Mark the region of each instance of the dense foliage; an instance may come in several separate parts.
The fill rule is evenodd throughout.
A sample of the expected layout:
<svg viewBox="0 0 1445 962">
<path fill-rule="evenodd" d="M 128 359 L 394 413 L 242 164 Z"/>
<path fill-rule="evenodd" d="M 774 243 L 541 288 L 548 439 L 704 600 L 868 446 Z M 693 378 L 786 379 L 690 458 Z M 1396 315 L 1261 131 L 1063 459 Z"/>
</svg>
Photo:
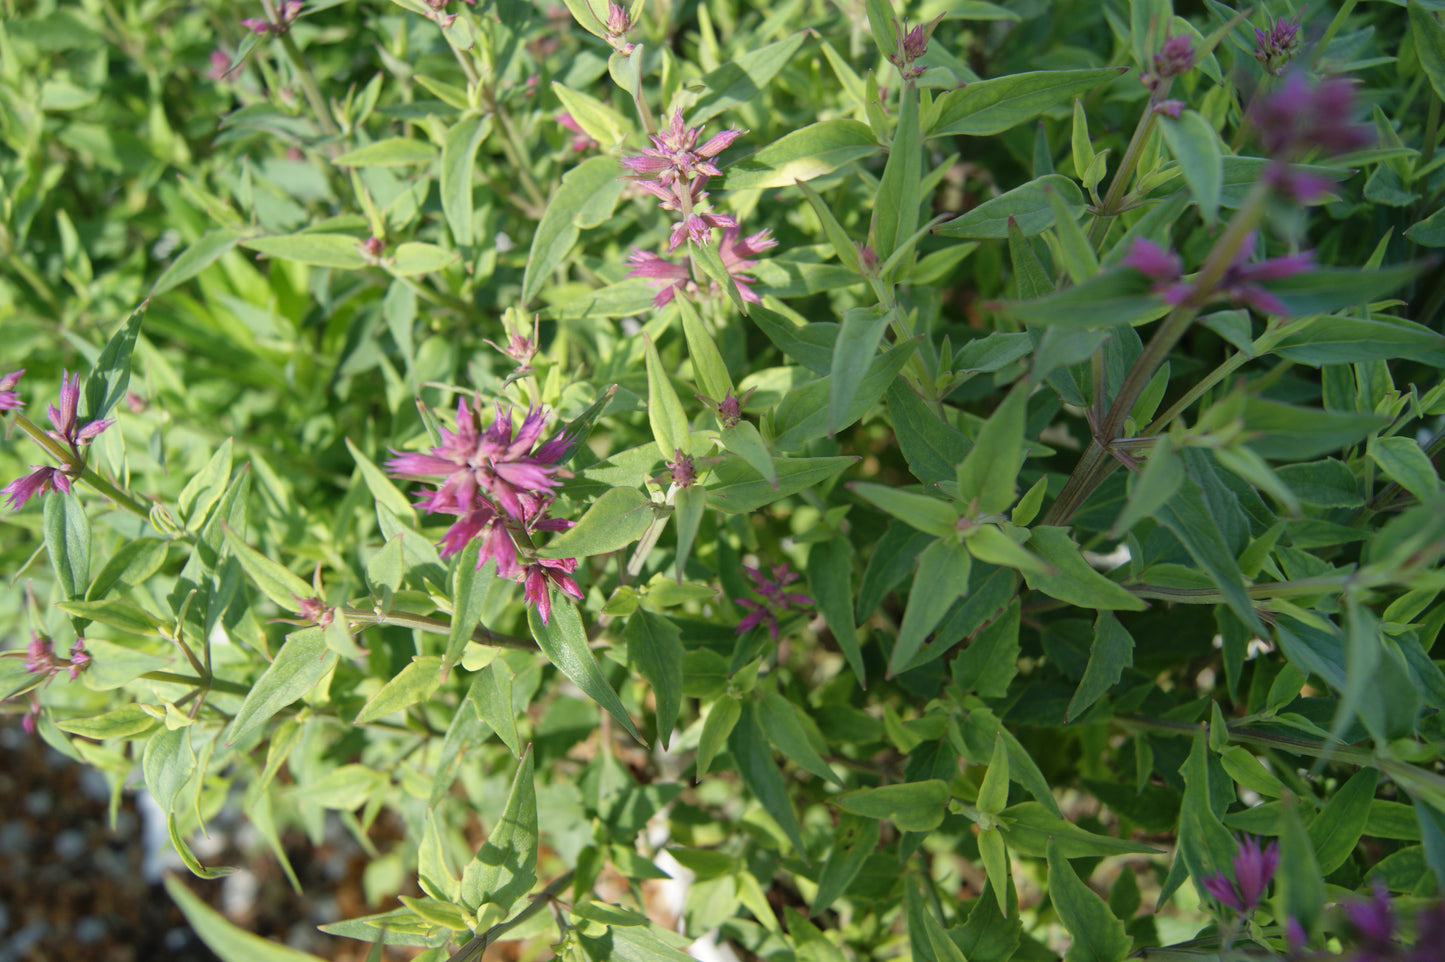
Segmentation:
<svg viewBox="0 0 1445 962">
<path fill-rule="evenodd" d="M 1434 657 L 1444 604 L 1445 280 L 1429 250 L 1444 245 L 1445 2 L 1192 3 L 1146 0 L 703 3 L 486 0 L 7 1 L 0 23 L 0 416 L 5 420 L 0 689 L 9 718 L 125 789 L 143 785 L 168 814 L 171 841 L 196 876 L 214 878 L 187 842 L 225 806 L 239 807 L 290 874 L 282 838 L 340 821 L 373 856 L 367 891 L 390 910 L 325 930 L 442 959 L 472 959 L 500 938 L 575 960 L 674 960 L 695 943 L 778 962 L 903 957 L 974 962 L 1254 956 L 1432 959 L 1445 934 L 1445 676 Z M 203 939 L 230 961 L 311 958 L 239 931 L 174 878 L 168 887 Z M 369 831 L 383 817 L 405 824 L 403 843 L 378 851 Z M 659 894 L 666 878 L 686 881 L 679 911 Z"/>
</svg>

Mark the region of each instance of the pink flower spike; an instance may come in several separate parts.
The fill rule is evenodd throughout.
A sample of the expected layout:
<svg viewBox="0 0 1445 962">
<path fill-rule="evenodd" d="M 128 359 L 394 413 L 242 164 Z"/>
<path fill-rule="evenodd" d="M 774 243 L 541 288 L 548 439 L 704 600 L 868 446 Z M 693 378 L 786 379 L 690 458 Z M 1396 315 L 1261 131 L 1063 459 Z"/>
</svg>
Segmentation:
<svg viewBox="0 0 1445 962">
<path fill-rule="evenodd" d="M 1178 255 L 1145 238 L 1138 237 L 1133 240 L 1131 248 L 1122 260 L 1123 265 L 1133 268 L 1159 284 L 1171 283 L 1179 279 L 1182 268 Z"/>
<path fill-rule="evenodd" d="M 52 490 L 57 490 L 68 494 L 71 490 L 70 478 L 59 468 L 32 465 L 35 471 L 12 482 L 0 491 L 0 496 L 6 496 L 12 510 L 19 510 L 33 497 L 42 496 Z"/>
<path fill-rule="evenodd" d="M 1154 108 L 1154 113 L 1166 115 L 1174 119 L 1179 119 L 1185 107 L 1184 101 L 1174 99 L 1169 99 L 1156 104 Z"/>
<path fill-rule="evenodd" d="M 71 680 L 76 680 L 80 673 L 90 664 L 90 657 L 84 646 L 84 639 L 77 639 L 69 654 L 69 664 L 67 669 Z"/>
<path fill-rule="evenodd" d="M 263 18 L 253 18 L 241 19 L 240 25 L 250 30 L 255 34 L 262 36 L 269 34 L 276 30 L 273 24 Z"/>
<path fill-rule="evenodd" d="M 1221 873 L 1207 876 L 1201 880 L 1204 887 L 1212 896 L 1223 904 L 1239 912 L 1244 911 L 1244 906 L 1236 894 L 1232 883 Z"/>
<path fill-rule="evenodd" d="M 7 410 L 18 410 L 24 407 L 24 402 L 20 400 L 19 393 L 14 389 L 25 372 L 23 368 L 0 377 L 0 411 Z"/>
</svg>

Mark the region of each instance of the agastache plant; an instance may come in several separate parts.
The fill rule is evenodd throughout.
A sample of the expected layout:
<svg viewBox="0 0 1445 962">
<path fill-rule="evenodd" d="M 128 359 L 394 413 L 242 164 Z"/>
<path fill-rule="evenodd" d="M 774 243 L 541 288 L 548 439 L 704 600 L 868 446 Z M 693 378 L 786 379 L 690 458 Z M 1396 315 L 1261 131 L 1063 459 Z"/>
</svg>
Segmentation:
<svg viewBox="0 0 1445 962">
<path fill-rule="evenodd" d="M 16 416 L 21 427 L 49 453 L 62 462 L 60 466 L 34 465 L 31 473 L 13 481 L 0 491 L 7 499 L 12 509 L 18 510 L 34 497 L 42 496 L 51 491 L 70 492 L 72 479 L 85 471 L 85 448 L 115 422 L 111 418 L 89 419 L 82 425 L 78 413 L 81 385 L 80 376 L 72 377 L 63 371 L 58 403 L 47 405 L 47 416 L 51 426 L 42 439 L 40 430 L 21 415 Z M 0 410 L 19 410 L 23 405 L 14 389 L 24 370 L 4 376 L 0 381 Z"/>
</svg>

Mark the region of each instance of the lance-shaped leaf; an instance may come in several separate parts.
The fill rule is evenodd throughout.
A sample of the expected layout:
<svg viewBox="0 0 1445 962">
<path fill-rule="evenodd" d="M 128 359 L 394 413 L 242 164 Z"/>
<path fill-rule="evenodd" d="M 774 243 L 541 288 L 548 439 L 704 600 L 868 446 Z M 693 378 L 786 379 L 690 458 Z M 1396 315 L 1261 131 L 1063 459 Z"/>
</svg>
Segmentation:
<svg viewBox="0 0 1445 962">
<path fill-rule="evenodd" d="M 738 423 L 719 432 L 719 437 L 725 449 L 743 460 L 766 480 L 770 486 L 776 489 L 779 484 L 776 467 L 771 453 L 758 430 L 750 421 L 739 421 Z"/>
<path fill-rule="evenodd" d="M 1017 384 L 981 428 L 972 448 L 957 470 L 958 501 L 966 506 L 977 500 L 979 511 L 987 514 L 1005 511 L 1014 500 L 1016 479 L 1021 463 L 1024 429 L 1030 382 L 1022 381 Z"/>
<path fill-rule="evenodd" d="M 591 505 L 575 526 L 554 537 L 537 555 L 547 558 L 580 558 L 616 551 L 636 541 L 658 515 L 652 501 L 634 487 L 616 487 L 608 490 Z"/>
<path fill-rule="evenodd" d="M 951 796 L 947 782 L 936 779 L 866 789 L 840 796 L 835 801 L 845 811 L 875 819 L 889 819 L 901 831 L 931 831 L 942 822 Z"/>
<path fill-rule="evenodd" d="M 772 756 L 772 752 L 759 724 L 756 710 L 751 702 L 741 703 L 738 720 L 728 738 L 728 746 L 743 783 L 780 827 L 794 846 L 798 855 L 806 861 L 806 854 L 798 821 L 790 800 L 781 771 Z"/>
<path fill-rule="evenodd" d="M 817 215 L 827 237 L 841 263 L 850 270 L 857 271 L 859 266 L 857 248 L 830 208 L 820 195 L 809 185 L 799 180 L 798 186 Z M 873 135 L 869 132 L 870 140 Z"/>
<path fill-rule="evenodd" d="M 1077 718 L 1119 681 L 1125 668 L 1131 666 L 1134 646 L 1133 638 L 1113 614 L 1107 611 L 1100 611 L 1096 618 L 1089 661 L 1079 685 L 1070 701 L 1065 713 L 1066 723 Z"/>
<path fill-rule="evenodd" d="M 1074 219 L 1083 211 L 1084 197 L 1072 179 L 1058 174 L 1048 174 L 1008 191 L 973 208 L 966 213 L 935 228 L 934 233 L 946 236 L 980 239 L 1001 239 L 1010 236 L 1010 221 L 1014 223 L 1023 236 L 1034 236 L 1054 225 L 1056 214 L 1048 195 L 1051 189 Z"/>
<path fill-rule="evenodd" d="M 1159 118 L 1160 130 L 1164 142 L 1177 162 L 1206 225 L 1213 225 L 1217 219 L 1223 185 L 1223 164 L 1221 148 L 1215 131 L 1201 115 L 1191 110 L 1185 110 L 1178 119 L 1162 113 Z"/>
<path fill-rule="evenodd" d="M 460 247 L 470 247 L 474 241 L 473 210 L 473 193 L 475 158 L 479 147 L 490 131 L 492 122 L 491 117 L 486 115 L 460 120 L 448 130 L 443 145 L 441 160 L 439 192 L 444 214 L 453 238 Z"/>
<path fill-rule="evenodd" d="M 880 312 L 871 308 L 856 308 L 844 312 L 841 328 L 834 348 L 830 373 L 829 410 L 828 416 L 829 434 L 834 433 L 847 415 L 875 356 L 877 346 L 892 317 L 892 312 Z"/>
<path fill-rule="evenodd" d="M 106 343 L 85 381 L 79 406 L 79 422 L 83 424 L 104 418 L 126 394 L 131 374 L 131 360 L 147 301 L 134 311 Z"/>
<path fill-rule="evenodd" d="M 707 330 L 692 303 L 687 298 L 679 298 L 674 301 L 682 318 L 684 333 L 696 381 L 703 394 L 716 402 L 722 402 L 727 395 L 734 394 L 734 386 L 731 376 L 714 340 Z"/>
<path fill-rule="evenodd" d="M 954 601 L 967 592 L 972 557 L 961 544 L 938 540 L 919 554 L 918 569 L 898 637 L 889 659 L 888 672 L 890 677 L 908 667 L 928 636 L 942 619 Z"/>
<path fill-rule="evenodd" d="M 314 688 L 334 668 L 338 655 L 327 647 L 324 630 L 317 626 L 290 633 L 271 663 L 252 687 L 233 720 L 227 736 L 227 745 L 235 744 L 263 725 L 267 720 Z"/>
<path fill-rule="evenodd" d="M 625 183 L 618 175 L 617 161 L 613 157 L 597 156 L 584 161 L 563 176 L 561 185 L 549 202 L 534 235 L 522 283 L 522 300 L 524 304 L 532 302 L 557 269 L 562 266 L 580 234 L 581 229 L 597 226 L 610 216 Z"/>
<path fill-rule="evenodd" d="M 847 485 L 849 490 L 915 529 L 943 538 L 957 533 L 958 512 L 951 504 L 927 495 L 884 485 L 862 482 L 854 482 Z"/>
<path fill-rule="evenodd" d="M 777 474 L 775 483 L 771 482 L 741 458 L 729 456 L 715 466 L 707 491 L 709 507 L 729 513 L 747 513 L 804 489 L 817 486 L 858 461 L 857 457 L 846 456 L 817 458 L 778 458 L 773 461 Z"/>
<path fill-rule="evenodd" d="M 1024 574 L 1029 586 L 1058 599 L 1087 609 L 1110 610 L 1144 610 L 1144 602 L 1097 571 L 1085 561 L 1065 528 L 1040 526 L 1032 529 L 1028 546 L 1056 570 L 1053 574 Z"/>
<path fill-rule="evenodd" d="M 495 575 L 495 563 L 478 568 L 476 564 L 481 545 L 481 539 L 472 539 L 457 558 L 451 581 L 452 593 L 452 609 L 448 640 L 441 671 L 444 676 L 460 661 L 466 645 L 480 621 L 484 602 Z"/>
<path fill-rule="evenodd" d="M 984 136 L 997 134 L 1033 119 L 1056 104 L 1064 103 L 1124 72 L 1128 68 L 1121 67 L 1029 72 L 976 82 L 944 94 L 936 100 L 924 130 L 927 137 L 961 135 Z"/>
<path fill-rule="evenodd" d="M 224 962 L 324 962 L 318 957 L 260 937 L 237 927 L 207 905 L 201 897 L 193 893 L 177 875 L 167 875 L 164 880 L 167 892 L 180 909 L 193 930 L 207 946 Z"/>
<path fill-rule="evenodd" d="M 149 296 L 154 298 L 175 288 L 196 276 L 237 245 L 240 235 L 229 230 L 214 230 L 201 237 L 172 262 L 155 282 Z"/>
<path fill-rule="evenodd" d="M 56 491 L 44 499 L 42 524 L 45 544 L 57 582 L 65 599 L 70 600 L 84 599 L 90 584 L 90 565 L 91 531 L 84 509 L 77 498 L 71 493 Z"/>
<path fill-rule="evenodd" d="M 671 462 L 679 450 L 684 454 L 691 454 L 691 434 L 688 418 L 650 337 L 644 335 L 648 388 L 648 415 L 654 438 L 664 460 Z"/>
<path fill-rule="evenodd" d="M 819 873 L 817 889 L 809 913 L 816 915 L 825 910 L 847 889 L 877 846 L 880 835 L 880 822 L 874 818 L 845 812 L 839 818 L 829 853 Z"/>
<path fill-rule="evenodd" d="M 751 189 L 790 187 L 829 173 L 852 162 L 869 157 L 880 149 L 870 127 L 855 120 L 835 119 L 818 122 L 793 131 L 728 166 L 724 172 L 722 186 L 728 189 Z"/>
<path fill-rule="evenodd" d="M 919 213 L 922 170 L 918 88 L 913 84 L 906 84 L 900 93 L 899 117 L 884 172 L 874 204 L 871 232 L 878 257 L 886 262 L 899 248 L 900 244 L 917 230 Z"/>
<path fill-rule="evenodd" d="M 313 588 L 294 573 L 249 546 L 228 525 L 222 524 L 222 530 L 226 543 L 246 573 L 261 591 L 284 611 L 290 612 L 298 610 L 299 601 L 314 596 Z"/>
<path fill-rule="evenodd" d="M 499 906 L 503 919 L 518 900 L 525 896 L 535 883 L 538 848 L 538 823 L 534 773 L 534 753 L 529 746 L 518 767 L 502 816 L 463 873 L 461 892 L 462 901 L 473 911 L 486 902 Z"/>
<path fill-rule="evenodd" d="M 1073 940 L 1064 956 L 1065 962 L 1119 962 L 1128 956 L 1132 942 L 1125 929 L 1124 923 L 1114 916 L 1107 903 L 1082 881 L 1062 854 L 1058 843 L 1052 840 L 1048 844 L 1048 886 L 1050 899 Z"/>
<path fill-rule="evenodd" d="M 416 657 L 400 672 L 384 684 L 359 712 L 355 720 L 359 726 L 425 701 L 440 687 L 442 656 L 429 655 Z"/>
<path fill-rule="evenodd" d="M 1125 324 L 1138 324 L 1161 317 L 1172 309 L 1162 296 L 1151 291 L 1149 279 L 1133 269 L 1117 269 L 1104 272 L 1080 284 L 1031 300 L 997 302 L 988 306 L 1005 316 L 1032 325 L 1076 329 L 1104 328 Z"/>
<path fill-rule="evenodd" d="M 658 738 L 664 749 L 668 744 L 680 710 L 683 685 L 683 648 L 679 629 L 667 618 L 640 608 L 628 618 L 622 637 L 627 643 L 628 661 L 651 686 L 655 697 Z"/>
<path fill-rule="evenodd" d="M 633 738 L 645 744 L 617 694 L 605 678 L 587 642 L 586 633 L 577 610 L 570 602 L 553 605 L 549 620 L 544 623 L 535 607 L 528 607 L 528 620 L 532 635 L 553 665 L 593 700 L 609 712 Z"/>
<path fill-rule="evenodd" d="M 855 622 L 852 582 L 854 550 L 849 540 L 841 534 L 835 534 L 829 541 L 815 543 L 809 551 L 807 562 L 807 573 L 809 587 L 828 625 L 859 681 L 860 686 L 866 687 L 866 675 Z"/>
</svg>

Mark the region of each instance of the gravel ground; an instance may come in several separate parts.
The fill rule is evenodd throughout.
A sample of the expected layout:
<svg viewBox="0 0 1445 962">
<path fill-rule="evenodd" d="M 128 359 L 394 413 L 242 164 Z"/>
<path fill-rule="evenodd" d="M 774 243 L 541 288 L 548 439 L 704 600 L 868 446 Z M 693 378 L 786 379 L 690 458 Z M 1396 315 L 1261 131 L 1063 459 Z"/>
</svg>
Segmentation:
<svg viewBox="0 0 1445 962">
<path fill-rule="evenodd" d="M 362 962 L 370 946 L 317 933 L 316 925 L 394 907 L 365 905 L 360 882 L 367 858 L 343 831 L 329 833 L 326 845 L 312 851 L 303 838 L 288 839 L 288 853 L 307 895 L 293 894 L 273 857 L 247 844 L 245 827 L 220 818 L 202 855 L 204 863 L 241 866 L 237 874 L 206 883 L 189 875 L 164 840 L 164 821 L 157 837 L 148 797 L 126 792 L 114 832 L 107 822 L 108 790 L 104 780 L 8 722 L 0 727 L 0 962 L 214 962 L 218 958 L 195 937 L 159 882 L 164 871 L 175 872 L 206 900 L 244 928 L 335 962 Z M 408 958 L 414 951 L 387 956 L 387 960 Z M 392 840 L 375 839 L 384 852 Z"/>
</svg>

